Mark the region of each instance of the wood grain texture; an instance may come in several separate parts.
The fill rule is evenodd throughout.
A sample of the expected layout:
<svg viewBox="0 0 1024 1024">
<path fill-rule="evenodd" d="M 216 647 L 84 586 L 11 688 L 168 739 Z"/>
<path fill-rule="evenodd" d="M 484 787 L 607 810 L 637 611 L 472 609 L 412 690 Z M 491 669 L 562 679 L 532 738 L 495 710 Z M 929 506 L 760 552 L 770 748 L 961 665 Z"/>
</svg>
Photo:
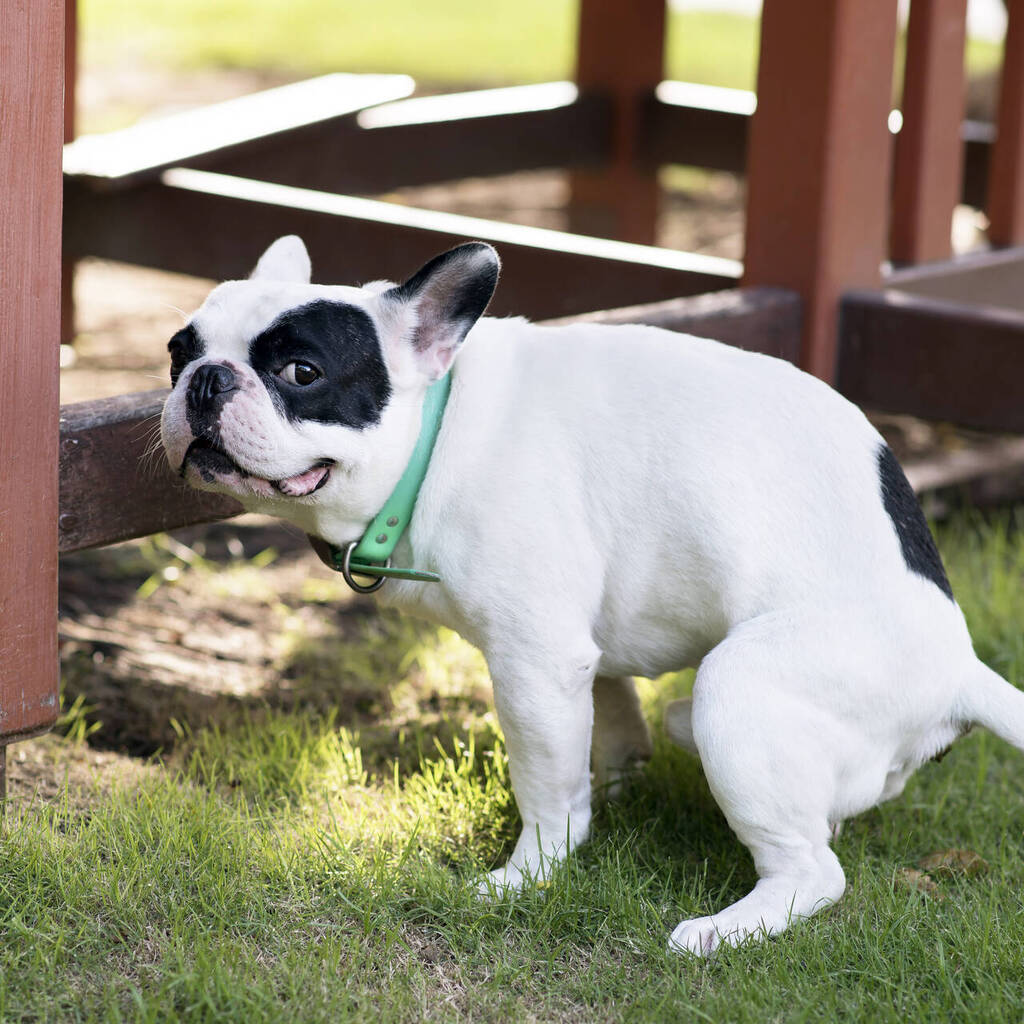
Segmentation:
<svg viewBox="0 0 1024 1024">
<path fill-rule="evenodd" d="M 68 405 L 61 408 L 60 439 L 60 494 L 59 543 L 62 553 L 154 533 L 193 523 L 212 521 L 239 513 L 239 505 L 227 497 L 194 491 L 174 474 L 164 458 L 157 431 L 167 389 Z"/>
<path fill-rule="evenodd" d="M 15 0 L 0 5 L 0 275 L 0 351 L 4 367 L 0 379 L 0 743 L 50 727 L 57 713 L 57 551 L 56 538 L 57 494 L 58 339 L 60 328 L 61 255 L 61 151 L 64 129 L 62 94 L 64 46 L 63 0 Z"/>
<path fill-rule="evenodd" d="M 846 397 L 865 407 L 954 422 L 967 426 L 1024 434 L 1024 407 L 1017 382 L 1024 374 L 1024 312 L 985 306 L 974 306 L 892 290 L 851 292 L 843 297 L 840 327 L 840 352 L 837 386 Z"/>
</svg>

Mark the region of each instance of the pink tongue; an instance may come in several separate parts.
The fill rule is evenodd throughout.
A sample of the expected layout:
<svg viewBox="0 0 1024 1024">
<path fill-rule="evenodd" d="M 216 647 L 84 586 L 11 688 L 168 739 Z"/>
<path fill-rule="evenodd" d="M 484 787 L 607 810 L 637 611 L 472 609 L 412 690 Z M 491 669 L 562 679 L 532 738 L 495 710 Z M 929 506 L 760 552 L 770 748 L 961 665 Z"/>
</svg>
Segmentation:
<svg viewBox="0 0 1024 1024">
<path fill-rule="evenodd" d="M 312 492 L 321 482 L 330 470 L 328 466 L 316 466 L 306 471 L 291 477 L 277 481 L 277 487 L 283 493 L 290 496 L 303 496 Z"/>
</svg>

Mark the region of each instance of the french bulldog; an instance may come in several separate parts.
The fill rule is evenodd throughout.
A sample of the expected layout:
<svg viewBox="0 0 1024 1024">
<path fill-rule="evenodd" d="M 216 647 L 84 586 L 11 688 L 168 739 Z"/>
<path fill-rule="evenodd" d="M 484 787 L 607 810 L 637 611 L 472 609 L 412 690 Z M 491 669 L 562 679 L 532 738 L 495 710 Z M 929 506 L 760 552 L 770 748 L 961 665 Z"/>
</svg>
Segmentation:
<svg viewBox="0 0 1024 1024">
<path fill-rule="evenodd" d="M 829 841 L 842 820 L 899 794 L 912 772 L 976 723 L 1024 749 L 1024 695 L 979 661 L 922 512 L 893 454 L 860 411 L 823 383 L 780 360 L 648 326 L 538 326 L 520 318 L 483 318 L 498 278 L 499 258 L 488 244 L 468 243 L 435 258 L 401 285 L 331 286 L 310 284 L 310 260 L 300 239 L 288 235 L 267 248 L 249 279 L 220 284 L 170 343 L 172 390 L 162 413 L 162 439 L 171 467 L 194 487 L 231 494 L 248 510 L 274 514 L 338 549 L 358 540 L 401 478 L 420 433 L 424 395 L 450 369 L 452 387 L 409 526 L 394 552 L 399 563 L 438 573 L 440 582 L 387 580 L 381 600 L 456 630 L 484 653 L 490 672 L 523 828 L 509 860 L 481 883 L 482 892 L 516 890 L 546 874 L 589 834 L 592 784 L 613 791 L 631 766 L 651 756 L 651 743 L 632 678 L 697 666 L 692 698 L 669 706 L 669 736 L 699 756 L 711 791 L 736 834 L 751 852 L 759 879 L 750 893 L 718 913 L 681 922 L 670 935 L 670 947 L 705 957 L 720 944 L 772 936 L 842 897 L 846 879 Z"/>
</svg>

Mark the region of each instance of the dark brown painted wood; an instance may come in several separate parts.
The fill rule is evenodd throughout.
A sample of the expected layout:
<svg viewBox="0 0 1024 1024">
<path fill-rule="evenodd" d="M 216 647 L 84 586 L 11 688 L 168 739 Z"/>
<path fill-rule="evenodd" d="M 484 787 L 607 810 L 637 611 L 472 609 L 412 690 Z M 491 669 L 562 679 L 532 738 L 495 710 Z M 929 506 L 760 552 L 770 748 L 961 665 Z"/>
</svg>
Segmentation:
<svg viewBox="0 0 1024 1024">
<path fill-rule="evenodd" d="M 58 349 L 61 276 L 61 150 L 63 135 L 63 0 L 0 4 L 0 171 L 4 212 L 0 219 L 0 347 L 4 359 L 0 380 L 0 744 L 50 727 L 57 715 L 56 554 L 57 481 Z"/>
<path fill-rule="evenodd" d="M 638 323 L 715 339 L 740 348 L 797 362 L 800 354 L 801 302 L 797 293 L 783 289 L 761 287 L 735 289 L 654 303 L 593 312 L 548 322 L 554 324 L 581 322 L 609 324 Z"/>
<path fill-rule="evenodd" d="M 609 101 L 588 95 L 568 104 L 551 107 L 538 106 L 543 96 L 535 86 L 514 90 L 498 90 L 431 98 L 430 108 L 419 99 L 393 103 L 363 119 L 350 117 L 280 135 L 241 155 L 212 156 L 201 165 L 229 174 L 345 194 L 379 194 L 401 187 L 544 168 L 596 165 L 609 150 L 611 126 Z M 509 95 L 510 91 L 522 94 L 518 111 Z M 494 110 L 487 113 L 488 96 L 492 97 Z M 392 122 L 381 123 L 386 113 Z"/>
<path fill-rule="evenodd" d="M 60 544 L 62 552 L 97 546 L 176 527 L 223 518 L 239 510 L 230 499 L 198 492 L 186 487 L 166 463 L 161 450 L 155 450 L 155 431 L 166 390 L 64 406 L 61 410 L 60 478 L 61 482 Z M 793 359 L 799 346 L 799 297 L 777 289 L 750 289 L 698 296 L 624 310 L 609 310 L 573 319 L 607 323 L 640 322 L 714 338 Z"/>
<path fill-rule="evenodd" d="M 896 31 L 896 0 L 766 0 L 763 6 L 757 107 L 751 126 L 748 171 L 747 229 L 744 283 L 790 287 L 804 297 L 804 340 L 801 366 L 828 381 L 835 377 L 837 301 L 844 288 L 876 284 L 886 247 L 890 149 L 887 121 L 891 100 L 891 73 Z"/>
<path fill-rule="evenodd" d="M 1024 376 L 1024 313 L 983 306 L 970 306 L 894 290 L 847 293 L 842 300 L 837 387 L 855 403 L 869 408 L 907 413 L 929 419 L 949 420 L 968 426 L 1012 432 L 1024 432 L 1024 409 L 1019 382 Z"/>
<path fill-rule="evenodd" d="M 220 159 L 245 156 L 290 140 L 299 145 L 308 139 L 306 132 L 328 131 L 367 106 L 405 96 L 413 89 L 412 79 L 401 75 L 357 75 L 333 74 L 271 89 L 135 125 L 119 131 L 80 139 L 65 153 L 65 166 L 70 174 L 88 180 L 96 187 L 122 188 L 149 181 L 169 166 L 207 166 Z"/>
<path fill-rule="evenodd" d="M 279 183 L 343 193 L 382 193 L 398 187 L 544 167 L 595 164 L 609 151 L 611 131 L 610 102 L 593 96 L 575 100 L 568 82 L 381 102 L 406 90 L 404 76 L 379 76 L 383 81 L 341 89 L 332 86 L 333 76 L 307 83 L 314 95 L 326 88 L 336 113 L 313 117 L 304 109 L 296 109 L 294 123 L 270 130 L 260 109 L 280 109 L 274 90 L 248 97 L 244 122 L 234 125 L 235 141 L 212 143 L 208 124 L 224 114 L 217 105 L 91 140 L 69 153 L 68 166 L 75 177 L 95 187 L 122 189 L 154 180 L 168 166 L 189 166 Z M 158 155 L 146 143 L 149 132 L 169 133 Z M 380 104 L 361 115 L 362 105 Z"/>
<path fill-rule="evenodd" d="M 227 497 L 197 492 L 185 484 L 168 465 L 159 442 L 159 418 L 167 390 L 72 404 L 61 408 L 59 473 L 60 487 L 59 543 L 62 553 L 166 530 L 189 523 L 214 521 L 240 512 L 238 504 Z"/>
<path fill-rule="evenodd" d="M 961 201 L 978 209 L 985 209 L 987 201 L 991 151 L 995 135 L 994 125 L 976 120 L 964 120 L 960 132 L 964 143 L 964 159 Z"/>
<path fill-rule="evenodd" d="M 1009 245 L 1024 242 L 1024 5 L 1018 0 L 1012 0 L 1007 6 L 1008 22 L 1001 76 L 996 137 L 991 158 L 987 211 L 990 223 L 989 238 L 994 245 Z"/>
<path fill-rule="evenodd" d="M 573 231 L 646 244 L 655 244 L 660 193 L 656 166 L 644 160 L 643 131 L 645 104 L 663 77 L 666 0 L 632 0 L 626 5 L 617 0 L 581 0 L 578 18 L 576 81 L 582 94 L 604 97 L 611 103 L 610 145 L 606 164 L 599 169 L 574 171 L 570 176 L 571 195 L 570 224 Z"/>
<path fill-rule="evenodd" d="M 747 145 L 753 95 L 741 90 L 715 90 L 721 97 L 721 102 L 713 106 L 698 99 L 699 92 L 687 83 L 665 82 L 663 88 L 665 98 L 650 96 L 644 106 L 643 135 L 644 159 L 651 164 L 674 163 L 740 173 L 746 171 Z"/>
<path fill-rule="evenodd" d="M 913 0 L 910 9 L 902 105 L 903 124 L 895 140 L 892 218 L 890 232 L 890 258 L 896 261 L 913 263 L 950 258 L 952 214 L 961 194 L 963 158 L 961 134 L 964 106 L 964 53 L 967 0 Z"/>
<path fill-rule="evenodd" d="M 547 167 L 593 167 L 606 160 L 611 149 L 612 121 L 610 100 L 593 94 L 551 109 L 539 105 L 535 87 L 524 87 L 518 111 L 505 89 L 444 96 L 444 108 L 424 108 L 421 99 L 397 101 L 379 109 L 391 117 L 387 124 L 363 126 L 355 113 L 274 132 L 260 131 L 249 143 L 215 148 L 177 161 L 177 165 L 198 167 L 244 177 L 347 194 L 375 194 L 406 186 Z M 742 90 L 715 90 L 732 102 L 717 103 L 648 96 L 640 103 L 641 162 L 646 166 L 677 163 L 742 173 L 745 169 L 750 115 L 744 108 L 749 95 Z M 984 206 L 993 125 L 965 120 L 961 130 L 966 148 L 962 200 L 978 207 Z M 129 187 L 154 179 L 168 164 L 152 162 L 141 148 L 136 164 L 127 172 L 108 177 L 101 163 L 74 175 L 98 187 Z M 487 96 L 493 96 L 493 111 L 486 112 Z M 669 82 L 666 97 L 674 96 L 670 87 L 687 85 Z"/>
<path fill-rule="evenodd" d="M 64 76 L 63 80 L 64 96 L 64 142 L 69 142 L 76 137 L 78 54 L 77 50 L 78 22 L 77 0 L 64 0 Z"/>
<path fill-rule="evenodd" d="M 65 49 L 64 54 L 64 143 L 73 140 L 76 134 L 76 106 L 78 62 L 77 57 L 77 0 L 64 0 Z M 62 263 L 61 300 L 61 318 L 60 339 L 63 344 L 70 344 L 74 337 L 74 300 L 73 289 L 75 262 L 71 260 Z"/>
<path fill-rule="evenodd" d="M 167 174 L 176 184 L 148 185 L 115 194 L 94 193 L 69 181 L 66 193 L 65 240 L 70 252 L 77 256 L 94 255 L 217 279 L 244 277 L 263 248 L 277 236 L 295 232 L 307 240 L 317 280 L 337 283 L 402 278 L 434 255 L 471 237 L 495 243 L 503 259 L 502 283 L 492 308 L 499 314 L 515 313 L 538 318 L 574 314 L 596 308 L 658 300 L 734 286 L 739 266 L 665 250 L 638 247 L 363 200 L 349 199 L 189 171 Z"/>
</svg>

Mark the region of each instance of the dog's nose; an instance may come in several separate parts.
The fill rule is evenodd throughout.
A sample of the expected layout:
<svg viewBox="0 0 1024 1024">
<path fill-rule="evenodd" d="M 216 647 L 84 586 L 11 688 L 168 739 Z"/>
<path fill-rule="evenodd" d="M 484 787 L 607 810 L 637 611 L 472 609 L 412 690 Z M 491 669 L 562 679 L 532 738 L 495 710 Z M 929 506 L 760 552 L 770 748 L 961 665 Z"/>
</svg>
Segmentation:
<svg viewBox="0 0 1024 1024">
<path fill-rule="evenodd" d="M 189 383 L 187 395 L 188 401 L 193 408 L 202 409 L 209 407 L 218 397 L 237 388 L 237 381 L 231 368 L 225 364 L 207 363 L 196 369 Z"/>
</svg>

